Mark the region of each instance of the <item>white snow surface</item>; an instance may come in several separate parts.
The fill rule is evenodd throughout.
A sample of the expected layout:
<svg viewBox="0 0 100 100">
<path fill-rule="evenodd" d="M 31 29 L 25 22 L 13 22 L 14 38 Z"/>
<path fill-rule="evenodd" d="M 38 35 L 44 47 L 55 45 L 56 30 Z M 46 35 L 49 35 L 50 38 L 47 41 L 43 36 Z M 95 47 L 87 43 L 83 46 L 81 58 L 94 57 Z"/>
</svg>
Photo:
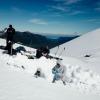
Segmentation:
<svg viewBox="0 0 100 100">
<path fill-rule="evenodd" d="M 100 100 L 100 76 L 96 73 L 89 69 L 87 63 L 78 58 L 72 57 L 63 57 L 62 64 L 66 66 L 67 71 L 66 72 L 66 85 L 64 86 L 60 80 L 55 83 L 52 83 L 53 76 L 51 71 L 54 66 L 55 66 L 56 62 L 56 60 L 54 59 L 47 59 L 44 57 L 39 58 L 41 59 L 28 59 L 26 55 L 21 55 L 21 53 L 19 53 L 15 56 L 9 56 L 8 54 L 4 54 L 1 52 L 5 51 L 0 49 L 0 100 L 68 100 L 66 99 L 73 100 Z M 34 77 L 34 73 L 36 72 L 37 68 L 41 68 L 42 72 L 43 73 L 45 77 L 37 78 Z M 31 55 L 35 55 L 36 50 L 35 49 L 24 46 L 22 47 L 25 47 L 27 51 L 31 51 Z M 1 39 L 0 40 L 0 45 L 5 45 L 5 40 Z M 14 48 L 15 48 L 21 45 L 18 44 L 14 44 Z"/>
<path fill-rule="evenodd" d="M 58 47 L 56 47 L 52 49 L 51 48 L 51 53 L 53 53 L 55 55 L 56 52 L 56 56 L 64 57 L 62 56 L 68 57 L 72 57 L 80 59 L 80 60 L 85 62 L 87 64 L 88 68 L 89 68 L 94 71 L 98 73 L 100 73 L 100 28 L 99 28 L 95 30 L 94 30 L 83 35 L 75 39 L 63 44 L 59 46 L 59 50 L 58 51 Z M 88 55 L 91 57 L 86 57 L 84 56 Z M 64 49 L 65 47 L 65 51 Z"/>
</svg>

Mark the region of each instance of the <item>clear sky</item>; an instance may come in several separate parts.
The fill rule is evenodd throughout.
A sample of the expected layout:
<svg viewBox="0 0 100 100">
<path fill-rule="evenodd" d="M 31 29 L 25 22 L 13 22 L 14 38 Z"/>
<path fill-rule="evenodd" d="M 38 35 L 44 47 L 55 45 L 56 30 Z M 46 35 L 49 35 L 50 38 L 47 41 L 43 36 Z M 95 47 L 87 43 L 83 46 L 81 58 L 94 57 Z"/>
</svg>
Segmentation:
<svg viewBox="0 0 100 100">
<path fill-rule="evenodd" d="M 8 27 L 9 24 L 12 24 L 16 30 L 21 31 L 40 32 L 58 34 L 72 34 L 76 32 L 80 34 L 87 33 L 85 32 L 91 31 L 97 28 L 100 28 L 100 0 L 0 0 L 0 30 L 4 28 L 4 27 Z"/>
</svg>

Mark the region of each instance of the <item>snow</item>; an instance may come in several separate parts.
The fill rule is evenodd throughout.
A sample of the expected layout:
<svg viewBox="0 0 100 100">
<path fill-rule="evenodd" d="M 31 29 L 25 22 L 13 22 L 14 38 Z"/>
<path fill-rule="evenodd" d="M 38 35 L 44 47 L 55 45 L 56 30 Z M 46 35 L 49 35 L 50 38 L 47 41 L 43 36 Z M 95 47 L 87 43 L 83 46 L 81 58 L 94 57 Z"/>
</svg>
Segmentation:
<svg viewBox="0 0 100 100">
<path fill-rule="evenodd" d="M 4 54 L 1 52 L 5 51 L 0 49 L 0 100 L 42 100 L 40 99 L 47 100 L 64 100 L 68 99 L 71 100 L 85 100 L 83 99 L 90 100 L 100 100 L 100 76 L 96 73 L 88 68 L 88 64 L 86 63 L 87 62 L 76 57 L 63 57 L 62 64 L 66 66 L 67 71 L 66 72 L 66 85 L 65 87 L 62 83 L 62 81 L 57 81 L 56 83 L 52 83 L 53 75 L 51 69 L 55 66 L 56 62 L 56 60 L 54 59 L 48 59 L 44 57 L 42 57 L 39 59 L 28 59 L 25 52 L 25 55 L 20 54 L 22 53 L 17 53 L 17 55 L 15 56 L 9 56 L 8 54 Z M 36 72 L 37 68 L 41 68 L 42 72 L 43 73 L 45 77 L 37 78 L 34 77 L 34 73 Z M 30 51 L 30 53 L 27 52 L 27 54 L 31 55 L 35 55 L 36 51 L 35 49 L 24 46 L 27 51 Z M 5 40 L 1 39 L 0 40 L 0 45 L 5 45 Z M 15 48 L 23 45 L 15 44 L 14 43 L 14 48 Z M 94 60 L 98 60 L 96 58 L 99 53 L 96 53 L 96 56 Z M 88 62 L 90 59 L 87 60 L 87 61 Z"/>
<path fill-rule="evenodd" d="M 100 28 L 95 30 L 94 30 L 83 35 L 73 40 L 63 44 L 59 46 L 59 48 L 58 53 L 57 51 L 58 47 L 56 47 L 52 49 L 51 50 L 51 54 L 52 52 L 55 56 L 56 51 L 57 53 L 56 56 L 59 56 L 61 54 L 60 58 L 61 57 L 64 57 L 62 56 L 68 57 L 72 57 L 77 58 L 86 63 L 88 68 L 92 70 L 97 73 L 100 73 L 100 66 L 99 68 L 100 64 Z M 91 57 L 86 57 L 84 56 L 88 55 Z M 60 52 L 64 51 L 63 52 L 63 53 Z M 65 47 L 65 51 L 64 49 Z"/>
<path fill-rule="evenodd" d="M 57 54 L 59 55 L 60 53 L 63 49 L 65 46 L 65 50 L 63 54 L 61 55 L 63 56 L 67 56 L 78 57 L 82 57 L 86 54 L 89 54 L 94 53 L 98 51 L 100 51 L 100 43 L 99 45 L 100 41 L 100 28 L 98 29 L 97 29 L 88 33 L 85 34 L 73 40 L 63 44 L 59 46 L 59 50 Z M 52 49 L 51 52 L 55 53 L 55 50 L 56 52 L 58 47 L 56 47 Z"/>
</svg>

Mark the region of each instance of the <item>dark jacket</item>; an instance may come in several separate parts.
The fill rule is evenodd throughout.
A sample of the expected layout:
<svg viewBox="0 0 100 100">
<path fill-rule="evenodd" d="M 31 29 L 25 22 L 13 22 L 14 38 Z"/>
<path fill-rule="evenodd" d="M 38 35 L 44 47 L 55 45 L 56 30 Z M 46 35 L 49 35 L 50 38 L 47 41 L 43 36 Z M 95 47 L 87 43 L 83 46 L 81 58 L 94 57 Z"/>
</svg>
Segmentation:
<svg viewBox="0 0 100 100">
<path fill-rule="evenodd" d="M 15 33 L 15 29 L 13 28 L 8 28 L 7 31 L 7 40 L 10 41 L 8 40 L 13 41 L 13 38 Z"/>
</svg>

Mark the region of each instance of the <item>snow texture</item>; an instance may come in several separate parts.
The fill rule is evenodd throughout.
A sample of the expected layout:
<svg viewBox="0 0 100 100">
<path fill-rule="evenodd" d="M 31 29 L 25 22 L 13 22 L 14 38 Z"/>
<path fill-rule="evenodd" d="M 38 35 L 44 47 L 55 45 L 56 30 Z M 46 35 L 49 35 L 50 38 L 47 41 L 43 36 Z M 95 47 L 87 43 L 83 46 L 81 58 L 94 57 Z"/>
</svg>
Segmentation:
<svg viewBox="0 0 100 100">
<path fill-rule="evenodd" d="M 1 50 L 0 48 L 0 100 L 42 100 L 40 99 L 47 100 L 67 100 L 65 99 L 74 100 L 100 100 L 100 77 L 98 73 L 97 73 L 89 67 L 87 66 L 91 63 L 88 62 L 92 62 L 95 66 L 94 62 L 97 61 L 99 62 L 100 51 L 95 51 L 95 55 L 94 56 L 89 58 L 85 58 L 86 60 L 85 59 L 84 61 L 84 57 L 71 57 L 73 56 L 68 57 L 62 56 L 63 60 L 62 60 L 61 64 L 65 65 L 67 70 L 66 71 L 66 85 L 64 86 L 60 80 L 55 83 L 52 83 L 53 76 L 52 71 L 51 69 L 54 67 L 57 61 L 54 59 L 48 59 L 44 57 L 42 57 L 39 59 L 27 59 L 29 58 L 25 55 L 34 55 L 36 54 L 36 50 L 35 49 L 24 46 L 23 46 L 28 52 L 26 53 L 17 53 L 17 55 L 11 56 L 10 55 L 1 53 L 5 50 Z M 34 77 L 34 74 L 38 68 L 40 68 L 42 72 L 43 77 L 37 78 Z M 0 40 L 0 45 L 4 45 L 5 44 L 5 40 L 1 39 Z M 14 48 L 15 48 L 23 45 L 15 44 L 14 43 Z M 53 55 L 55 54 L 50 54 Z"/>
<path fill-rule="evenodd" d="M 77 58 L 86 63 L 87 63 L 87 67 L 95 72 L 99 74 L 100 72 L 100 28 L 95 30 L 94 30 L 83 35 L 73 40 L 63 44 L 59 46 L 59 51 L 58 49 L 57 51 L 58 47 L 56 47 L 52 49 L 51 50 L 51 54 L 52 52 L 55 56 L 56 51 L 57 52 L 56 56 L 65 57 L 63 56 L 68 57 L 72 57 Z M 65 47 L 65 51 L 64 49 Z"/>
</svg>

